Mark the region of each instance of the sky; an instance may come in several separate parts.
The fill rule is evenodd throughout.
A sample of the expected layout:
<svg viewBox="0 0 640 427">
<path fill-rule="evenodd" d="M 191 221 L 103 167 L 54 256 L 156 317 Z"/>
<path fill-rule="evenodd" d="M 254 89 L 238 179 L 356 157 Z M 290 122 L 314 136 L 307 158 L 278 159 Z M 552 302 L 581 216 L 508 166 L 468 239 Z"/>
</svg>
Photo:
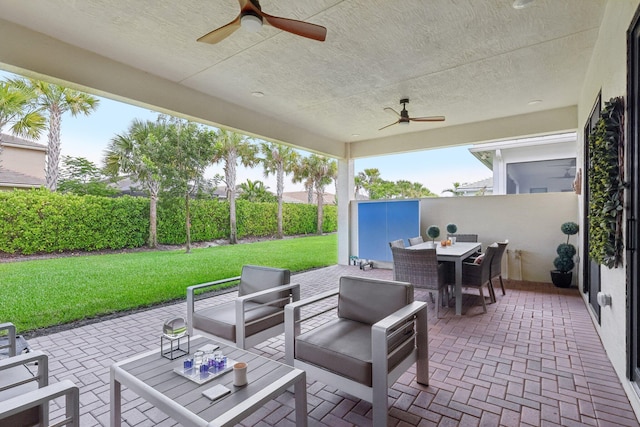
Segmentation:
<svg viewBox="0 0 640 427">
<path fill-rule="evenodd" d="M 437 195 L 448 196 L 443 190 L 451 188 L 454 182 L 467 183 L 475 182 L 491 177 L 493 173 L 468 151 L 470 145 L 449 148 L 362 159 L 356 159 L 354 163 L 355 174 L 369 168 L 378 168 L 382 179 L 390 181 L 405 180 L 421 183 Z M 114 135 L 125 133 L 134 119 L 155 121 L 159 113 L 150 110 L 102 97 L 98 97 L 100 101 L 97 109 L 88 116 L 81 115 L 74 117 L 67 113 L 62 117 L 61 132 L 62 156 L 83 157 L 93 162 L 98 166 L 102 166 L 103 152 Z M 261 165 L 251 169 L 238 166 L 237 184 L 251 180 L 261 180 L 273 192 L 276 188 L 275 176 L 264 177 Z M 288 175 L 285 179 L 284 191 L 303 191 L 303 184 L 293 184 Z M 217 174 L 223 175 L 222 165 L 209 167 L 205 175 L 210 178 Z M 0 70 L 0 79 L 13 78 L 14 74 Z M 39 142 L 46 144 L 47 137 L 45 132 Z M 326 192 L 335 193 L 335 187 L 329 186 Z"/>
</svg>

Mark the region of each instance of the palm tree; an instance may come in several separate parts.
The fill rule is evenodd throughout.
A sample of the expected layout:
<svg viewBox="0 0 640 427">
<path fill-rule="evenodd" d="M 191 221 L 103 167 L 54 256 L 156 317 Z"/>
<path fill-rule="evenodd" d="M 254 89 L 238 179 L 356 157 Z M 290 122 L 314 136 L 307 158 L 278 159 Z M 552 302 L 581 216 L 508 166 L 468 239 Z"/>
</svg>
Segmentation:
<svg viewBox="0 0 640 427">
<path fill-rule="evenodd" d="M 305 182 L 305 184 L 314 189 L 317 200 L 317 234 L 322 234 L 323 230 L 323 208 L 324 188 L 329 184 L 337 177 L 337 164 L 335 160 L 313 154 L 308 157 L 303 157 L 294 170 L 294 182 Z"/>
<path fill-rule="evenodd" d="M 380 173 L 377 168 L 368 168 L 363 171 L 358 173 L 357 177 L 361 184 L 362 188 L 366 190 L 368 195 L 370 199 L 372 198 L 375 186 L 380 183 L 381 179 Z"/>
<path fill-rule="evenodd" d="M 456 197 L 461 196 L 464 194 L 463 191 L 459 190 L 459 188 L 461 184 L 459 182 L 455 182 L 451 185 L 454 187 L 447 189 L 443 190 L 442 193 L 448 192 L 452 194 L 452 195 Z"/>
<path fill-rule="evenodd" d="M 46 121 L 35 103 L 36 98 L 35 93 L 27 88 L 22 89 L 13 84 L 11 81 L 2 81 L 0 84 L 0 131 L 9 126 L 11 132 L 17 136 L 28 137 L 33 139 L 37 139 L 46 126 Z"/>
<path fill-rule="evenodd" d="M 216 140 L 214 148 L 215 153 L 212 159 L 212 163 L 217 163 L 222 162 L 225 175 L 224 180 L 226 185 L 227 197 L 229 201 L 230 215 L 230 236 L 229 240 L 231 244 L 237 244 L 236 203 L 236 172 L 238 159 L 244 167 L 254 166 L 256 162 L 257 147 L 250 143 L 250 139 L 246 136 L 220 129 L 216 134 Z"/>
<path fill-rule="evenodd" d="M 157 207 L 158 197 L 161 186 L 161 165 L 164 155 L 162 146 L 169 138 L 167 125 L 162 122 L 140 121 L 135 119 L 125 134 L 119 134 L 112 138 L 105 151 L 104 160 L 104 172 L 114 177 L 120 174 L 131 174 L 137 182 L 143 185 L 149 193 L 150 201 L 150 224 L 149 247 L 157 247 Z"/>
<path fill-rule="evenodd" d="M 61 148 L 60 136 L 62 115 L 69 111 L 74 117 L 81 113 L 87 116 L 98 107 L 99 100 L 91 95 L 61 86 L 30 78 L 11 79 L 10 83 L 23 90 L 34 93 L 36 97 L 36 104 L 48 113 L 48 122 L 49 128 L 46 173 L 46 185 L 50 190 L 55 191 L 57 187 L 59 164 Z"/>
<path fill-rule="evenodd" d="M 242 193 L 238 197 L 238 199 L 245 200 L 251 202 L 272 202 L 276 201 L 276 196 L 275 196 L 267 190 L 270 187 L 265 186 L 263 182 L 259 180 L 252 181 L 248 178 L 246 182 L 242 183 L 238 186 Z"/>
<path fill-rule="evenodd" d="M 277 222 L 277 238 L 282 239 L 284 234 L 283 231 L 283 201 L 284 175 L 293 171 L 300 155 L 290 147 L 279 144 L 263 142 L 260 147 L 264 157 L 262 160 L 265 177 L 274 173 L 276 174 L 277 184 L 276 195 L 278 203 Z"/>
</svg>

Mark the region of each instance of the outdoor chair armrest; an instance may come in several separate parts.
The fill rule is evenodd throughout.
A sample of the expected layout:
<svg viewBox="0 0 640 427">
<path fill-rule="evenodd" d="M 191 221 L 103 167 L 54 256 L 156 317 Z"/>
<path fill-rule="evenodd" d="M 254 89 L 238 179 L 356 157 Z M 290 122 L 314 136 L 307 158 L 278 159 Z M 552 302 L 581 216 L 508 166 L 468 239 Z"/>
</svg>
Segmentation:
<svg viewBox="0 0 640 427">
<path fill-rule="evenodd" d="M 428 371 L 428 339 L 427 316 L 427 303 L 415 301 L 414 302 L 398 310 L 372 325 L 371 346 L 372 344 L 372 364 L 374 372 L 388 372 L 388 331 L 408 321 L 414 316 L 416 316 L 415 326 L 416 328 L 417 358 L 424 363 L 417 363 L 417 371 L 416 376 L 417 382 L 424 385 L 428 385 L 429 376 Z"/>
<path fill-rule="evenodd" d="M 31 391 L 21 395 L 0 402 L 0 419 L 15 415 L 34 407 L 42 406 L 46 407 L 43 421 L 48 420 L 48 410 L 49 402 L 54 399 L 65 396 L 66 400 L 66 425 L 80 427 L 79 414 L 79 389 L 74 383 L 69 380 L 63 380 L 63 381 Z"/>
<path fill-rule="evenodd" d="M 339 290 L 337 287 L 336 289 L 324 292 L 299 301 L 290 303 L 285 306 L 285 361 L 288 365 L 293 366 L 294 362 L 295 351 L 294 347 L 295 343 L 295 339 L 300 333 L 300 327 L 301 321 L 299 317 L 299 313 L 301 308 L 321 301 L 339 295 Z M 310 316 L 302 320 L 308 320 L 325 312 L 325 311 Z"/>
<path fill-rule="evenodd" d="M 271 294 L 277 294 L 283 291 L 290 290 L 293 296 L 293 301 L 298 301 L 300 296 L 300 284 L 286 284 L 256 292 L 246 295 L 240 296 L 235 300 L 236 308 L 245 307 L 245 302 L 250 301 L 263 296 L 267 296 Z"/>
<path fill-rule="evenodd" d="M 48 365 L 48 356 L 41 351 L 37 350 L 31 352 L 0 360 L 0 371 L 3 370 L 33 362 L 37 362 L 39 366 L 44 365 Z"/>
<path fill-rule="evenodd" d="M 196 290 L 217 285 L 234 281 L 239 281 L 241 278 L 241 276 L 235 276 L 237 277 L 233 277 L 219 280 L 210 282 L 203 283 L 187 287 L 187 294 L 189 297 L 189 294 L 194 295 Z"/>
<path fill-rule="evenodd" d="M 193 313 L 195 309 L 195 291 L 201 289 L 235 281 L 239 281 L 241 278 L 241 276 L 233 277 L 210 282 L 203 283 L 187 287 L 187 302 L 186 306 L 187 312 L 187 326 L 189 334 L 192 335 L 193 333 Z"/>
<path fill-rule="evenodd" d="M 35 362 L 37 363 L 37 375 L 32 377 L 30 376 L 17 383 L 12 384 L 8 384 L 1 388 L 0 387 L 0 392 L 10 388 L 33 381 L 37 381 L 40 388 L 48 385 L 48 356 L 41 351 L 32 351 L 32 352 L 19 355 L 5 359 L 0 360 L 0 376 L 2 371 Z"/>
<path fill-rule="evenodd" d="M 380 333 L 378 331 L 383 331 L 385 332 L 405 322 L 413 316 L 424 310 L 426 313 L 427 306 L 426 302 L 415 301 L 404 307 L 403 307 L 372 325 L 372 329 L 373 333 Z"/>
<path fill-rule="evenodd" d="M 238 297 L 235 301 L 236 330 L 237 342 L 243 343 L 246 336 L 246 329 L 248 325 L 245 320 L 245 316 L 253 309 L 247 309 L 247 305 L 246 303 L 261 297 L 273 295 L 276 296 L 284 291 L 290 290 L 294 302 L 299 301 L 300 297 L 300 284 L 286 284 L 246 295 Z M 281 302 L 277 298 L 263 305 L 269 306 Z M 283 311 L 279 311 L 280 315 Z"/>
<path fill-rule="evenodd" d="M 0 331 L 7 331 L 8 342 L 7 345 L 0 345 L 0 349 L 7 348 L 9 349 L 9 357 L 12 357 L 16 355 L 17 348 L 16 339 L 16 330 L 15 325 L 9 322 L 0 324 Z"/>
</svg>

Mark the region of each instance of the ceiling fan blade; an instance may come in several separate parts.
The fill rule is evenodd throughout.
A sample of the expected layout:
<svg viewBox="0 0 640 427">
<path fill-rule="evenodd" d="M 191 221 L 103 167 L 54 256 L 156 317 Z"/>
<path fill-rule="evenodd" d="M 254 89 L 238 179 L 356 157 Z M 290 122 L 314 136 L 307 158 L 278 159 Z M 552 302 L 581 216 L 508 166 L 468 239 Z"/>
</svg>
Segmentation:
<svg viewBox="0 0 640 427">
<path fill-rule="evenodd" d="M 445 121 L 445 117 L 443 116 L 431 116 L 429 117 L 423 117 L 409 118 L 410 121 L 423 122 L 434 122 Z"/>
<path fill-rule="evenodd" d="M 402 115 L 394 109 L 390 107 L 386 107 L 385 106 L 384 111 L 392 112 L 394 113 L 399 117 Z"/>
<path fill-rule="evenodd" d="M 318 41 L 325 41 L 326 37 L 327 29 L 319 25 L 301 21 L 269 15 L 263 12 L 260 12 L 264 20 L 264 22 L 274 27 L 287 32 Z"/>
<path fill-rule="evenodd" d="M 241 26 L 240 21 L 241 15 L 237 15 L 236 19 L 225 25 L 212 31 L 197 39 L 198 42 L 208 43 L 211 44 L 215 44 L 223 40 L 229 36 L 234 32 Z"/>
<path fill-rule="evenodd" d="M 382 130 L 391 126 L 395 125 L 399 123 L 399 119 L 398 121 L 394 122 L 379 129 L 380 130 Z"/>
</svg>

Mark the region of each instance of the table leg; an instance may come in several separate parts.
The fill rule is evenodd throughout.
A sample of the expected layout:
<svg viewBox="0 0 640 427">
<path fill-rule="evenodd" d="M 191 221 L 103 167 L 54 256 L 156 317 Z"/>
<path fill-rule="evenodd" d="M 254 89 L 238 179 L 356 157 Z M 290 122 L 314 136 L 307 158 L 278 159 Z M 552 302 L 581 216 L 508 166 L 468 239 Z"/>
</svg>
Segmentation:
<svg viewBox="0 0 640 427">
<path fill-rule="evenodd" d="M 455 291 L 456 315 L 462 315 L 462 265 L 463 261 L 461 257 L 455 261 Z"/>
<path fill-rule="evenodd" d="M 111 427 L 121 427 L 121 386 L 120 382 L 115 379 L 114 371 L 112 366 L 110 378 L 110 423 Z"/>
<path fill-rule="evenodd" d="M 307 427 L 308 420 L 307 419 L 307 400 L 306 377 L 306 373 L 303 371 L 298 380 L 294 385 L 295 402 L 296 422 L 296 427 Z"/>
</svg>

